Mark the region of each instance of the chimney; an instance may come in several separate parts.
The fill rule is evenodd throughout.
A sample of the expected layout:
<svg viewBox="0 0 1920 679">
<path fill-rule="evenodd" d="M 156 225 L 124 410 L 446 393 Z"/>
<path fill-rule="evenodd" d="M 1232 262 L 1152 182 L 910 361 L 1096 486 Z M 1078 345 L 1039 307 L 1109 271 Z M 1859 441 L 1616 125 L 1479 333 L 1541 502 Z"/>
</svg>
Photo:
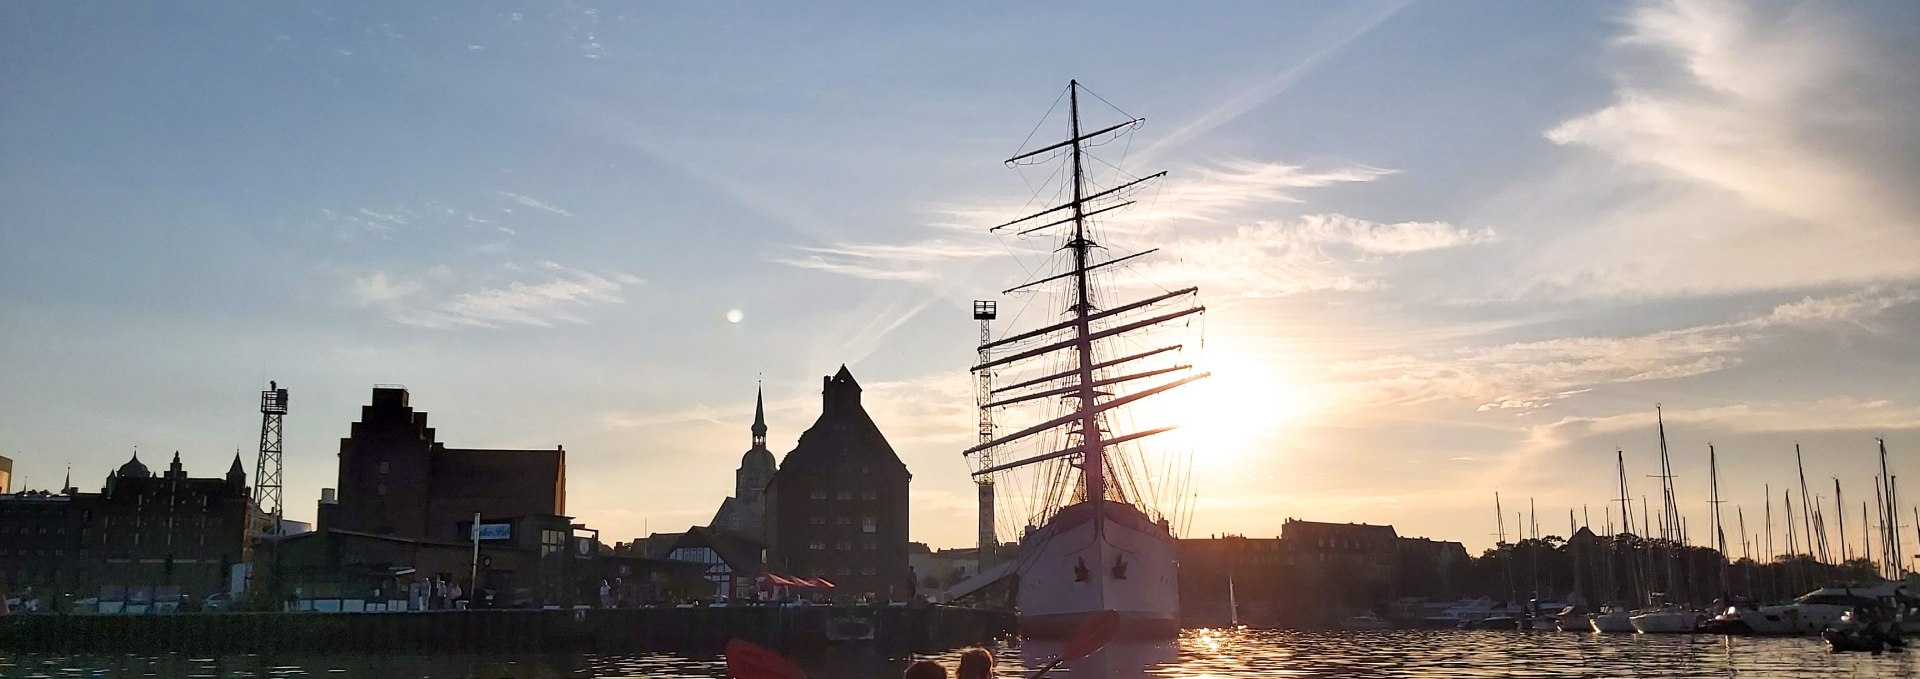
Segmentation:
<svg viewBox="0 0 1920 679">
<path fill-rule="evenodd" d="M 320 504 L 337 504 L 337 491 L 333 488 L 321 488 Z"/>
</svg>

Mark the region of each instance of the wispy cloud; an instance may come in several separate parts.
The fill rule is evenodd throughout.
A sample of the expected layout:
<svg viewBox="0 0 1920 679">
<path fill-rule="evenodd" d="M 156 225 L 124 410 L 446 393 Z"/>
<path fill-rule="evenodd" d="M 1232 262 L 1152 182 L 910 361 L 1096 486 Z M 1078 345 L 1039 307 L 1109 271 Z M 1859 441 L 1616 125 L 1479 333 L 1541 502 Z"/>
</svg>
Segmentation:
<svg viewBox="0 0 1920 679">
<path fill-rule="evenodd" d="M 448 267 L 436 267 L 415 275 L 397 277 L 382 270 L 352 277 L 345 290 L 350 306 L 378 309 L 390 320 L 407 325 L 441 329 L 465 327 L 491 328 L 518 325 L 548 327 L 563 323 L 587 323 L 581 312 L 591 308 L 623 302 L 622 290 L 644 284 L 643 280 L 626 273 L 602 274 L 565 267 L 553 262 L 538 262 L 534 267 L 502 266 L 501 271 L 531 280 L 496 280 L 496 276 L 461 276 Z"/>
<path fill-rule="evenodd" d="M 532 197 L 516 193 L 501 191 L 500 195 L 508 198 L 520 205 L 533 208 L 561 216 L 572 217 L 573 213 L 559 206 L 542 201 Z"/>
<path fill-rule="evenodd" d="M 1002 250 L 990 247 L 986 238 L 979 245 L 970 245 L 943 239 L 935 239 L 906 244 L 846 243 L 829 246 L 801 246 L 795 255 L 777 257 L 772 261 L 790 266 L 877 280 L 925 281 L 936 277 L 938 269 L 942 266 L 1003 254 Z"/>
<path fill-rule="evenodd" d="M 1387 286 L 1380 272 L 1380 259 L 1494 241 L 1492 229 L 1468 229 L 1442 222 L 1410 222 L 1384 224 L 1337 214 L 1308 215 L 1294 220 L 1260 222 L 1223 235 L 1182 240 L 1172 245 L 1176 259 L 1148 267 L 1144 279 L 1191 280 L 1218 295 L 1249 298 L 1282 296 L 1317 291 L 1365 291 Z"/>
<path fill-rule="evenodd" d="M 1746 433 L 1767 433 L 1821 431 L 1891 430 L 1920 428 L 1920 408 L 1883 399 L 1866 400 L 1847 397 L 1802 401 L 1779 401 L 1688 409 L 1667 408 L 1661 416 L 1671 426 L 1697 426 L 1721 432 Z M 1647 410 L 1600 417 L 1566 417 L 1545 426 L 1555 430 L 1550 436 L 1560 441 L 1597 435 L 1651 430 L 1656 424 L 1656 413 Z"/>
<path fill-rule="evenodd" d="M 1215 255 L 1224 255 L 1246 266 L 1219 261 L 1216 268 L 1252 296 L 1266 296 L 1275 290 L 1360 289 L 1367 284 L 1320 271 L 1304 274 L 1322 246 L 1341 246 L 1377 254 L 1402 254 L 1491 238 L 1491 232 L 1470 232 L 1440 223 L 1380 224 L 1338 215 L 1313 216 L 1285 224 L 1266 222 L 1215 237 L 1205 228 L 1219 229 L 1249 222 L 1262 207 L 1303 202 L 1298 192 L 1345 183 L 1370 182 L 1394 170 L 1357 165 L 1317 169 L 1291 164 L 1229 159 L 1188 169 L 1180 178 L 1142 194 L 1138 212 L 1121 211 L 1099 218 L 1106 232 L 1138 235 L 1151 230 L 1173 235 L 1172 223 L 1191 223 L 1181 234 L 1194 239 L 1178 246 L 1207 261 L 1209 270 L 1216 270 Z M 1048 256 L 1055 251 L 1050 237 L 994 239 L 983 230 L 1029 209 L 1008 202 L 939 205 L 930 228 L 939 235 L 899 244 L 853 242 L 795 248 L 796 253 L 773 260 L 786 265 L 878 280 L 933 281 L 945 279 L 983 259 L 1009 255 Z M 1275 271 L 1289 263 L 1263 260 L 1263 255 L 1292 259 L 1295 275 Z M 1033 226 L 1066 216 L 1062 214 L 1033 221 Z"/>
<path fill-rule="evenodd" d="M 1333 371 L 1350 376 L 1359 400 L 1375 404 L 1403 404 L 1465 399 L 1483 410 L 1535 411 L 1601 384 L 1677 379 L 1721 371 L 1741 364 L 1744 349 L 1786 328 L 1809 328 L 1839 324 L 1864 325 L 1876 315 L 1920 300 L 1920 290 L 1903 287 L 1866 289 L 1779 305 L 1770 312 L 1734 321 L 1621 337 L 1573 337 L 1463 349 L 1442 355 L 1394 356 L 1337 365 Z"/>
<path fill-rule="evenodd" d="M 1920 128 L 1909 113 L 1920 104 L 1914 73 L 1906 64 L 1880 56 L 1890 48 L 1844 18 L 1846 5 L 1664 2 L 1640 4 L 1628 14 L 1614 100 L 1605 107 L 1559 124 L 1545 133 L 1552 142 L 1589 152 L 1559 179 L 1577 203 L 1540 205 L 1542 212 L 1594 214 L 1588 224 L 1539 249 L 1537 276 L 1550 288 L 1573 295 L 1680 294 L 1780 289 L 1920 278 L 1920 203 L 1920 163 L 1896 150 L 1920 147 Z M 1548 187 L 1532 194 L 1558 195 L 1563 189 Z"/>
</svg>

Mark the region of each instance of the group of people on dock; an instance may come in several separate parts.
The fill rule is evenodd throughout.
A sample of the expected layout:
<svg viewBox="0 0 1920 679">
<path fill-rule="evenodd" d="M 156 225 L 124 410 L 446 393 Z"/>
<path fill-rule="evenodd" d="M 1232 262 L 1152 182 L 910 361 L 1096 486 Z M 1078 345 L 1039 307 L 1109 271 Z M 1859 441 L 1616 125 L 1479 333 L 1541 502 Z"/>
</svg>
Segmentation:
<svg viewBox="0 0 1920 679">
<path fill-rule="evenodd" d="M 947 667 L 939 662 L 932 660 L 922 660 L 914 662 L 906 669 L 903 679 L 950 679 L 993 679 L 995 661 L 993 655 L 986 649 L 976 647 L 966 649 L 961 652 L 951 675 Z"/>
</svg>

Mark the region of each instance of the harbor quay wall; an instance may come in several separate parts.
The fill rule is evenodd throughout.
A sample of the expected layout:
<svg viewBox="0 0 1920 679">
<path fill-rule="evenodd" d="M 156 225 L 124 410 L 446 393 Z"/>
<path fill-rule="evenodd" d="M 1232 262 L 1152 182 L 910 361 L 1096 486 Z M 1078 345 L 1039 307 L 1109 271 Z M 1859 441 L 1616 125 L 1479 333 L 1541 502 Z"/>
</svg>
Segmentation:
<svg viewBox="0 0 1920 679">
<path fill-rule="evenodd" d="M 558 610 L 497 610 L 394 613 L 191 613 L 147 616 L 31 614 L 0 617 L 0 649 L 25 652 L 144 651 L 269 653 L 350 651 L 465 652 L 564 651 L 659 649 L 720 649 L 728 639 L 739 638 L 775 648 L 804 651 L 838 643 L 830 640 L 827 631 L 836 621 L 854 617 L 874 622 L 871 643 L 889 651 L 930 652 L 984 642 L 1014 633 L 1016 621 L 1010 612 L 956 607 L 815 607 L 714 607 Z"/>
</svg>

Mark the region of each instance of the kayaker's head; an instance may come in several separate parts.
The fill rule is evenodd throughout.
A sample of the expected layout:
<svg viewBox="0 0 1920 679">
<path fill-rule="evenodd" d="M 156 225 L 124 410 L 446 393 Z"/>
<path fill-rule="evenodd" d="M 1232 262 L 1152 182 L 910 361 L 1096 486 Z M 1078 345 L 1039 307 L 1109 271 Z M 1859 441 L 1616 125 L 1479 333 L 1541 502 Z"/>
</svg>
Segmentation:
<svg viewBox="0 0 1920 679">
<path fill-rule="evenodd" d="M 956 679 L 989 679 L 993 678 L 994 658 L 989 651 L 983 648 L 973 647 L 961 651 L 955 672 Z"/>
<path fill-rule="evenodd" d="M 908 667 L 903 675 L 903 679 L 948 679 L 949 675 L 946 667 L 935 661 L 929 660 L 916 661 Z"/>
</svg>

